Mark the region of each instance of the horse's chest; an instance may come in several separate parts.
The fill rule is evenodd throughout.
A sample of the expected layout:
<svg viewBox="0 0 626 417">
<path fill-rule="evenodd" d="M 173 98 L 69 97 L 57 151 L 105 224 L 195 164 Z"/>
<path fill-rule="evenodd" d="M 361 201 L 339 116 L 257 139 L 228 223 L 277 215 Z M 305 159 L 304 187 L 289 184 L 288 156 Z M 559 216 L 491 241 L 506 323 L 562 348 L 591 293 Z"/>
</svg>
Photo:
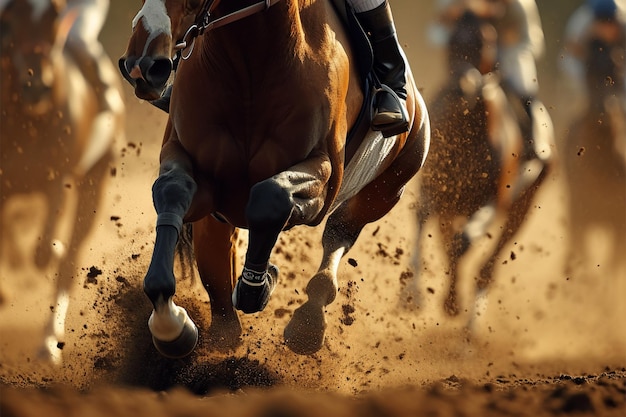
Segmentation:
<svg viewBox="0 0 626 417">
<path fill-rule="evenodd" d="M 49 182 L 63 175 L 72 164 L 74 140 L 72 134 L 72 128 L 67 120 L 59 113 L 32 118 L 19 114 L 14 114 L 9 117 L 2 117 L 2 178 L 5 186 L 10 184 L 13 188 L 46 186 Z"/>
</svg>

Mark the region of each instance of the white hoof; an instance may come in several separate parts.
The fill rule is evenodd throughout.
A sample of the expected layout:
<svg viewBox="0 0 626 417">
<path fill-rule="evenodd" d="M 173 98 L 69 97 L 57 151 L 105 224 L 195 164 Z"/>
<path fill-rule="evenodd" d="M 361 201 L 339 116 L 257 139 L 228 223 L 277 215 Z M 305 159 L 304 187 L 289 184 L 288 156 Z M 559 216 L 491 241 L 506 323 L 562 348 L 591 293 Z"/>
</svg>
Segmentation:
<svg viewBox="0 0 626 417">
<path fill-rule="evenodd" d="M 196 345 L 198 340 L 198 329 L 184 308 L 175 305 L 171 298 L 166 302 L 153 311 L 148 321 L 148 326 L 153 337 L 153 342 L 158 351 L 164 356 L 172 358 L 178 358 L 186 356 L 192 352 Z"/>
</svg>

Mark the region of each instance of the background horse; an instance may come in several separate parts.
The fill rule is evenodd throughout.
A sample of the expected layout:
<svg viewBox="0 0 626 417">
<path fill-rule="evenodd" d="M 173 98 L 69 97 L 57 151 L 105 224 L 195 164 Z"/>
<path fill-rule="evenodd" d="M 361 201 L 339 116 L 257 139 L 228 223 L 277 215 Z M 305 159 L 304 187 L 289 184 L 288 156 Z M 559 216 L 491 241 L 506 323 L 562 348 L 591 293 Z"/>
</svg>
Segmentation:
<svg viewBox="0 0 626 417">
<path fill-rule="evenodd" d="M 495 265 L 501 251 L 520 228 L 536 192 L 545 178 L 550 162 L 552 135 L 550 120 L 536 122 L 546 130 L 535 134 L 533 138 L 535 146 L 525 146 L 520 125 L 527 116 L 518 99 L 508 99 L 495 70 L 496 36 L 495 28 L 469 12 L 459 18 L 449 40 L 448 53 L 450 77 L 440 91 L 429 104 L 433 134 L 429 156 L 419 176 L 419 198 L 418 219 L 419 225 L 418 250 L 414 257 L 416 275 L 421 273 L 426 224 L 432 218 L 438 226 L 449 264 L 449 289 L 443 309 L 451 316 L 463 311 L 473 311 L 474 303 L 466 310 L 461 306 L 457 292 L 460 265 L 473 243 L 488 233 L 489 227 L 496 219 L 505 221 L 494 248 L 480 270 L 476 286 L 481 295 L 491 282 Z M 409 287 L 407 297 L 419 300 L 417 289 Z"/>
<path fill-rule="evenodd" d="M 1 26 L 1 85 L 0 146 L 2 150 L 0 176 L 2 190 L 0 212 L 3 223 L 3 256 L 15 267 L 22 255 L 15 245 L 19 232 L 14 225 L 15 210 L 6 210 L 9 202 L 26 195 L 43 195 L 45 202 L 46 217 L 34 252 L 34 264 L 42 270 L 48 268 L 49 273 L 57 278 L 55 299 L 51 306 L 52 314 L 46 326 L 41 354 L 55 363 L 61 362 L 66 315 L 72 283 L 77 273 L 76 262 L 79 251 L 93 224 L 103 191 L 104 180 L 109 172 L 113 158 L 112 148 L 114 137 L 123 135 L 123 103 L 120 95 L 116 112 L 107 123 L 112 125 L 111 135 L 102 135 L 103 129 L 92 129 L 96 112 L 96 93 L 87 83 L 78 68 L 64 52 L 66 37 L 76 16 L 72 12 L 62 13 L 64 5 L 44 0 L 12 0 L 2 9 Z M 102 70 L 116 77 L 115 69 L 112 65 Z"/>
<path fill-rule="evenodd" d="M 626 121 L 624 85 L 625 71 L 624 55 L 625 51 L 624 32 L 609 39 L 594 35 L 590 38 L 587 47 L 586 66 L 587 108 L 571 125 L 564 146 L 564 171 L 569 197 L 568 207 L 570 239 L 569 269 L 578 264 L 588 268 L 604 262 L 614 270 L 623 264 L 623 257 L 626 246 Z M 595 229 L 605 233 L 608 249 L 602 244 L 604 256 L 593 252 L 592 247 L 600 247 L 593 238 Z"/>
<path fill-rule="evenodd" d="M 293 0 L 209 2 L 191 11 L 187 1 L 167 0 L 163 3 L 146 2 L 133 21 L 133 31 L 127 50 L 119 62 L 123 74 L 135 86 L 136 96 L 153 101 L 162 94 L 170 74 L 175 46 L 173 42 L 185 38 L 187 43 L 175 77 L 168 121 L 160 157 L 160 174 L 153 187 L 153 198 L 157 213 L 156 241 L 152 260 L 143 287 L 155 307 L 148 323 L 156 346 L 163 355 L 175 357 L 187 355 L 196 345 L 198 331 L 184 309 L 174 304 L 175 280 L 172 269 L 174 250 L 183 222 L 193 222 L 194 251 L 199 274 L 210 299 L 212 318 L 209 336 L 216 347 L 229 348 L 240 342 L 241 326 L 235 307 L 248 314 L 263 310 L 276 284 L 278 269 L 270 263 L 270 255 L 281 231 L 300 225 L 316 226 L 326 219 L 321 265 L 306 287 L 308 301 L 296 310 L 284 333 L 286 343 L 295 353 L 309 354 L 322 348 L 326 324 L 323 308 L 334 300 L 338 290 L 337 273 L 342 256 L 353 246 L 363 226 L 384 216 L 397 203 L 407 182 L 415 175 L 424 161 L 430 136 L 426 109 L 409 71 L 408 77 L 410 132 L 386 138 L 371 130 L 347 143 L 348 131 L 357 121 L 365 99 L 351 44 L 335 7 L 327 0 Z M 238 228 L 248 229 L 249 237 L 243 272 L 236 274 L 235 238 Z M 198 34 L 194 21 L 206 32 L 192 41 L 188 34 Z"/>
</svg>

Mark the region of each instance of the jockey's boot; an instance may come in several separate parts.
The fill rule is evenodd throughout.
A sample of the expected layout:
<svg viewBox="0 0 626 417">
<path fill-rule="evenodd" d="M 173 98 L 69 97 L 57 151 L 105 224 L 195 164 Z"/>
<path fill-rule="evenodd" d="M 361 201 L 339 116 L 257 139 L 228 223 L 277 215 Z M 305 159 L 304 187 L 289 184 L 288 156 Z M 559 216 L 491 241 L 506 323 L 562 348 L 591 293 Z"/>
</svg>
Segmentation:
<svg viewBox="0 0 626 417">
<path fill-rule="evenodd" d="M 374 56 L 373 70 L 382 85 L 382 89 L 377 92 L 374 99 L 374 108 L 371 122 L 373 130 L 381 131 L 385 137 L 391 136 L 402 133 L 408 130 L 408 113 L 406 107 L 407 92 L 406 87 L 406 72 L 407 66 L 404 55 L 398 42 L 390 4 L 386 0 L 384 3 L 372 10 L 355 14 L 357 19 L 367 33 L 371 42 Z"/>
<path fill-rule="evenodd" d="M 552 158 L 552 147 L 554 139 L 554 133 L 551 119 L 544 106 L 538 98 L 531 96 L 521 96 L 522 105 L 528 117 L 521 120 L 520 125 L 522 136 L 524 140 L 524 146 L 522 152 L 522 158 L 526 160 L 538 159 L 544 163 Z"/>
<path fill-rule="evenodd" d="M 536 158 L 536 155 L 533 147 L 534 137 L 533 126 L 536 121 L 533 115 L 533 96 L 520 96 L 521 105 L 524 112 L 519 119 L 519 124 L 521 133 L 523 140 L 523 147 L 521 155 L 522 159 L 529 160 Z"/>
<path fill-rule="evenodd" d="M 550 116 L 539 99 L 531 96 L 522 96 L 521 101 L 524 111 L 524 117 L 519 118 L 523 145 L 520 156 L 519 170 L 520 176 L 517 187 L 514 190 L 514 199 L 519 197 L 518 193 L 533 185 L 538 186 L 541 179 L 546 177 L 541 175 L 549 168 L 553 159 L 554 141 L 554 130 Z"/>
</svg>

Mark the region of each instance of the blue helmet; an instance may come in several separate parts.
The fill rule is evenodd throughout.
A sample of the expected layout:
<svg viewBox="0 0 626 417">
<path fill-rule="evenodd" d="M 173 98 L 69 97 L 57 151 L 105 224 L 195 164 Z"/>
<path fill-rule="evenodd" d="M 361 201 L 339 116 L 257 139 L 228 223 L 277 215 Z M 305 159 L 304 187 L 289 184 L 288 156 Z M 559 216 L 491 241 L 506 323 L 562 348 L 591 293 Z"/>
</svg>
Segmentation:
<svg viewBox="0 0 626 417">
<path fill-rule="evenodd" d="M 613 0 L 587 0 L 587 3 L 592 10 L 595 18 L 600 19 L 612 19 L 616 17 L 617 13 L 617 3 Z"/>
</svg>

